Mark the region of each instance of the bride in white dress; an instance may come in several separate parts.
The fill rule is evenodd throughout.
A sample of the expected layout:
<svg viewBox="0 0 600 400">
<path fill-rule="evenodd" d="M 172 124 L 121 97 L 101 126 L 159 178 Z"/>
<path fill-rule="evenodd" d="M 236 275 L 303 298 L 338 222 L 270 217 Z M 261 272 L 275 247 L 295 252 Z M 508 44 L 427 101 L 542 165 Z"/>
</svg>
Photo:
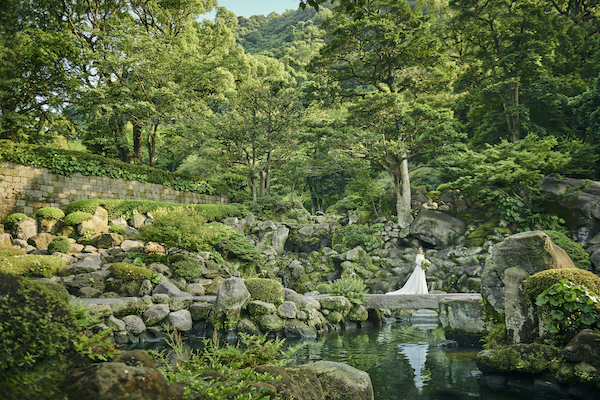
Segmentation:
<svg viewBox="0 0 600 400">
<path fill-rule="evenodd" d="M 409 278 L 405 284 L 402 288 L 395 291 L 386 293 L 390 295 L 403 294 L 428 294 L 427 284 L 426 279 L 425 270 L 422 266 L 422 264 L 425 259 L 423 252 L 423 247 L 418 247 L 418 253 L 415 260 L 416 265 L 412 273 Z"/>
</svg>

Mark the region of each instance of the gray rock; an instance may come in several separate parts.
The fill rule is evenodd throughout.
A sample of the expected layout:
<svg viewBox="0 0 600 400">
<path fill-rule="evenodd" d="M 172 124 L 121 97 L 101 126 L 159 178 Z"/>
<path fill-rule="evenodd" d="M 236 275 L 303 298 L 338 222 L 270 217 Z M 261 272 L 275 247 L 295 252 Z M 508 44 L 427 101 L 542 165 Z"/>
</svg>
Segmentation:
<svg viewBox="0 0 600 400">
<path fill-rule="evenodd" d="M 149 279 L 145 279 L 141 284 L 139 289 L 138 296 L 139 297 L 149 296 L 152 292 L 152 284 Z"/>
<path fill-rule="evenodd" d="M 537 324 L 534 315 L 534 307 L 531 303 L 528 297 L 523 291 L 523 286 L 525 282 L 530 275 L 522 269 L 517 267 L 505 269 L 505 321 L 507 334 L 512 343 L 531 343 L 536 339 L 535 328 Z"/>
<path fill-rule="evenodd" d="M 169 306 L 166 304 L 159 304 L 149 308 L 144 312 L 143 317 L 145 322 L 147 326 L 155 325 L 160 323 L 167 318 L 170 312 Z"/>
<path fill-rule="evenodd" d="M 547 235 L 541 231 L 529 231 L 510 236 L 492 247 L 491 254 L 487 259 L 482 273 L 481 292 L 483 296 L 497 312 L 504 313 L 505 301 L 504 297 L 505 293 L 504 272 L 507 268 L 518 267 L 531 275 L 540 271 L 555 268 L 575 268 L 572 261 L 563 249 L 555 245 Z"/>
<path fill-rule="evenodd" d="M 193 296 L 190 294 L 182 291 L 169 281 L 164 280 L 156 286 L 152 292 L 153 296 L 157 294 L 165 294 L 174 299 L 191 299 Z"/>
<path fill-rule="evenodd" d="M 254 316 L 258 315 L 271 314 L 276 313 L 277 309 L 274 304 L 258 300 L 252 300 L 247 304 L 246 308 L 250 314 Z"/>
<path fill-rule="evenodd" d="M 27 240 L 28 244 L 35 247 L 35 248 L 39 250 L 43 249 L 47 249 L 48 245 L 55 237 L 55 236 L 49 233 L 43 232 L 41 233 L 31 237 Z"/>
<path fill-rule="evenodd" d="M 1 233 L 0 236 L 0 247 L 12 247 L 12 240 L 13 240 L 12 236 L 8 233 Z"/>
<path fill-rule="evenodd" d="M 346 364 L 326 361 L 318 361 L 318 362 L 306 364 L 299 367 L 301 369 L 312 371 L 318 378 L 321 383 L 324 392 L 335 393 L 338 398 L 346 400 L 374 400 L 374 394 L 371 380 L 368 374 Z"/>
<path fill-rule="evenodd" d="M 277 312 L 278 310 L 278 315 L 285 318 L 292 319 L 296 318 L 296 305 L 294 302 L 290 301 L 285 301 L 278 307 Z"/>
<path fill-rule="evenodd" d="M 110 316 L 106 322 L 106 323 L 108 327 L 112 327 L 114 331 L 125 331 L 126 329 L 126 325 L 124 321 L 123 323 L 123 320 L 117 318 L 112 315 L 110 315 Z"/>
<path fill-rule="evenodd" d="M 316 328 L 296 319 L 291 319 L 284 322 L 284 326 L 283 330 L 286 338 L 294 338 L 315 339 L 317 336 L 317 332 Z"/>
<path fill-rule="evenodd" d="M 240 318 L 242 309 L 246 303 L 250 298 L 250 294 L 245 285 L 244 280 L 240 278 L 233 277 L 225 280 L 218 290 L 213 312 L 215 313 L 215 317 L 222 322 L 227 322 L 228 326 L 236 326 Z"/>
<path fill-rule="evenodd" d="M 191 315 L 193 322 L 203 321 L 207 320 L 213 305 L 207 302 L 200 303 L 193 303 L 189 308 Z"/>
<path fill-rule="evenodd" d="M 168 316 L 168 320 L 170 329 L 176 329 L 180 332 L 187 332 L 191 331 L 192 327 L 192 320 L 191 313 L 187 310 L 178 310 L 180 311 L 171 312 Z"/>
<path fill-rule="evenodd" d="M 410 227 L 410 234 L 418 239 L 436 246 L 447 246 L 456 242 L 458 238 L 462 236 L 466 230 L 466 223 L 459 219 L 451 216 L 442 212 L 429 210 L 421 210 L 413 222 Z"/>
<path fill-rule="evenodd" d="M 146 326 L 143 321 L 139 316 L 135 315 L 128 315 L 122 318 L 126 326 L 126 330 L 130 332 L 135 335 L 139 335 L 146 330 Z"/>
<path fill-rule="evenodd" d="M 237 325 L 236 329 L 238 332 L 242 332 L 254 335 L 262 335 L 262 333 L 256 324 L 251 320 L 247 318 L 241 318 Z"/>
<path fill-rule="evenodd" d="M 97 298 L 103 293 L 101 290 L 91 287 L 87 286 L 79 289 L 77 293 L 77 296 L 81 298 Z"/>
<path fill-rule="evenodd" d="M 164 264 L 160 263 L 153 263 L 149 265 L 148 264 L 148 269 L 155 273 L 161 274 L 166 277 L 168 278 L 172 276 L 172 272 L 169 267 Z"/>
<path fill-rule="evenodd" d="M 121 249 L 126 252 L 130 253 L 135 252 L 139 252 L 143 250 L 144 248 L 144 243 L 140 241 L 128 240 L 124 240 L 120 245 Z"/>
<path fill-rule="evenodd" d="M 444 330 L 460 333 L 482 335 L 487 333 L 487 328 L 484 319 L 485 314 L 483 305 L 480 299 L 463 299 L 457 300 L 447 299 L 439 300 L 439 319 Z"/>
</svg>

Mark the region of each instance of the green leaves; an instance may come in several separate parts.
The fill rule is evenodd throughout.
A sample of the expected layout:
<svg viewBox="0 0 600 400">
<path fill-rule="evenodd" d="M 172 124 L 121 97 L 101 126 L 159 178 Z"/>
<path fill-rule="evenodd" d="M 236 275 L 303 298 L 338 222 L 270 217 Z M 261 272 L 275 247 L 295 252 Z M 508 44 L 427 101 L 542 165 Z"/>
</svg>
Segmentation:
<svg viewBox="0 0 600 400">
<path fill-rule="evenodd" d="M 536 305 L 543 307 L 549 307 L 550 311 L 548 317 L 545 322 L 546 329 L 551 333 L 563 336 L 565 331 L 571 327 L 575 327 L 579 330 L 580 329 L 591 327 L 597 327 L 600 322 L 600 299 L 585 287 L 580 285 L 575 284 L 565 279 L 562 279 L 541 293 L 536 300 Z"/>
</svg>

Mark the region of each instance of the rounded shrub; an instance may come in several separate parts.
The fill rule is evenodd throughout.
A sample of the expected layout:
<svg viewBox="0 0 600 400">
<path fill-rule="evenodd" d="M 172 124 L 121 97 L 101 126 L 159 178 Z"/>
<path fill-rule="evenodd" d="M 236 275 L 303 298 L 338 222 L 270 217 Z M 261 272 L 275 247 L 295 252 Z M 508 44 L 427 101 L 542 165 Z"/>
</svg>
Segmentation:
<svg viewBox="0 0 600 400">
<path fill-rule="evenodd" d="M 24 219 L 28 218 L 28 216 L 22 213 L 16 213 L 9 215 L 4 221 L 4 225 L 6 229 L 13 229 L 11 228 L 15 225 L 14 224 Z"/>
<path fill-rule="evenodd" d="M 524 288 L 525 293 L 530 296 L 535 300 L 540 294 L 561 280 L 566 279 L 571 282 L 585 287 L 595 294 L 600 295 L 600 278 L 591 272 L 576 268 L 562 268 L 560 269 L 552 269 L 541 271 L 529 277 L 526 282 Z"/>
<path fill-rule="evenodd" d="M 0 263 L 0 271 L 15 275 L 21 275 L 35 277 L 41 277 L 50 278 L 65 267 L 65 262 L 61 257 L 50 255 L 26 255 L 17 255 L 4 258 Z"/>
<path fill-rule="evenodd" d="M 565 235 L 559 232 L 551 230 L 547 230 L 543 232 L 549 236 L 553 243 L 562 248 L 569 256 L 577 268 L 586 270 L 590 270 L 591 265 L 590 256 L 581 245 L 573 241 Z"/>
<path fill-rule="evenodd" d="M 48 245 L 47 250 L 51 254 L 58 252 L 68 254 L 71 252 L 72 246 L 68 238 L 63 236 L 60 236 L 53 239 Z"/>
<path fill-rule="evenodd" d="M 70 306 L 63 296 L 57 296 L 44 284 L 21 277 L 0 272 L 0 321 L 6 321 L 10 323 L 0 323 L 0 351 L 3 355 L 0 359 L 0 398 L 11 399 L 42 398 L 54 398 L 59 392 L 60 385 L 64 379 L 63 374 L 72 369 L 71 362 L 74 356 L 73 340 L 77 337 L 78 332 Z"/>
<path fill-rule="evenodd" d="M 329 284 L 329 294 L 333 296 L 344 296 L 351 302 L 358 305 L 363 304 L 366 300 L 367 287 L 361 279 L 349 277 L 347 278 L 340 278 Z"/>
<path fill-rule="evenodd" d="M 124 281 L 133 281 L 143 279 L 152 279 L 152 271 L 145 268 L 122 262 L 114 263 L 108 268 L 114 277 L 121 279 Z"/>
<path fill-rule="evenodd" d="M 109 226 L 108 232 L 113 233 L 115 233 L 121 235 L 125 235 L 126 233 L 126 229 L 124 226 L 116 224 Z"/>
<path fill-rule="evenodd" d="M 285 292 L 282 283 L 276 280 L 264 278 L 250 278 L 245 280 L 245 285 L 251 295 L 252 299 L 274 304 L 278 305 L 283 304 Z"/>
<path fill-rule="evenodd" d="M 187 258 L 180 261 L 175 262 L 171 264 L 171 268 L 175 274 L 189 281 L 193 279 L 201 278 L 202 274 L 202 270 L 198 261 L 193 261 L 195 260 Z"/>
<path fill-rule="evenodd" d="M 45 207 L 37 210 L 35 214 L 36 218 L 40 219 L 53 220 L 59 220 L 65 217 L 65 213 L 60 209 L 55 207 Z"/>
<path fill-rule="evenodd" d="M 93 218 L 93 215 L 89 213 L 80 211 L 76 211 L 69 214 L 65 217 L 64 221 L 66 225 L 71 226 L 80 224 L 84 221 L 89 220 Z"/>
</svg>

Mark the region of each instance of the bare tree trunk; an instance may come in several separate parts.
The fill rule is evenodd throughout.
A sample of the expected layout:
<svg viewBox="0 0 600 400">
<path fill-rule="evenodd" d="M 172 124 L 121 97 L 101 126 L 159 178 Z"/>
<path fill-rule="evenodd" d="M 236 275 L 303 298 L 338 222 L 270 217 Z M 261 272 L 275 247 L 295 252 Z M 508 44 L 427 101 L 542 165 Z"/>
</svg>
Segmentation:
<svg viewBox="0 0 600 400">
<path fill-rule="evenodd" d="M 147 144 L 149 160 L 149 166 L 154 167 L 156 163 L 157 159 L 155 155 L 156 151 L 156 140 L 158 123 L 155 122 L 153 125 L 152 133 L 147 136 Z"/>
<path fill-rule="evenodd" d="M 141 125 L 137 123 L 133 123 L 133 137 L 134 157 L 137 162 L 140 163 L 142 162 L 142 148 L 143 130 Z"/>
<path fill-rule="evenodd" d="M 261 197 L 265 195 L 265 170 L 261 170 L 259 174 L 260 178 L 260 187 L 259 185 L 260 195 Z"/>
<path fill-rule="evenodd" d="M 408 161 L 406 158 L 402 160 L 398 171 L 393 171 L 395 172 L 393 177 L 395 185 L 395 190 L 397 198 L 396 209 L 397 207 L 398 225 L 402 228 L 408 227 L 414 219 L 411 213 L 411 202 L 410 183 L 408 167 Z"/>
</svg>

